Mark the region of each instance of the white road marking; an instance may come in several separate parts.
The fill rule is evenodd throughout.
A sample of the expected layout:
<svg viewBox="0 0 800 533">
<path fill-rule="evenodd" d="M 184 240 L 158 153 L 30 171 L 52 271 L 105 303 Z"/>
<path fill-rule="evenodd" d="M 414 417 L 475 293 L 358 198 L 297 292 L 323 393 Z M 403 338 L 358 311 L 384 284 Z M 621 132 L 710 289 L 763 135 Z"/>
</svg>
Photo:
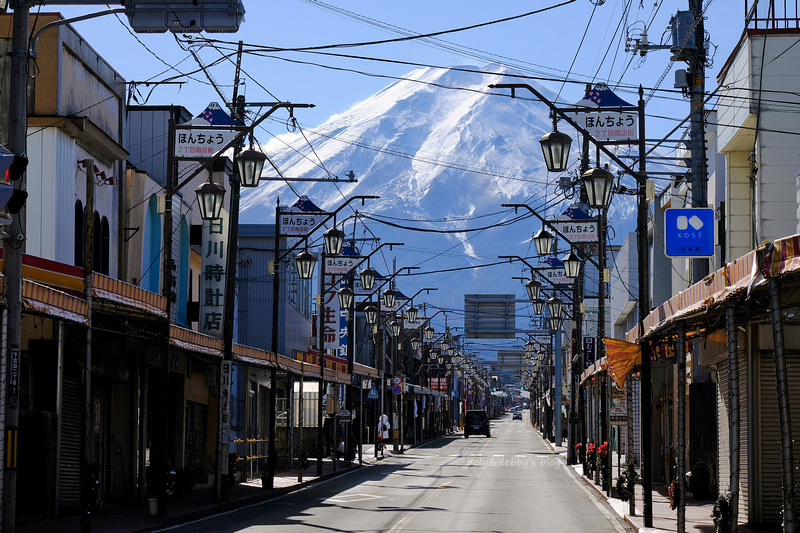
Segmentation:
<svg viewBox="0 0 800 533">
<path fill-rule="evenodd" d="M 369 500 L 387 498 L 383 496 L 367 494 L 353 494 L 340 496 L 333 498 L 319 498 L 324 504 L 329 502 L 336 503 L 352 503 L 356 502 Z"/>
</svg>

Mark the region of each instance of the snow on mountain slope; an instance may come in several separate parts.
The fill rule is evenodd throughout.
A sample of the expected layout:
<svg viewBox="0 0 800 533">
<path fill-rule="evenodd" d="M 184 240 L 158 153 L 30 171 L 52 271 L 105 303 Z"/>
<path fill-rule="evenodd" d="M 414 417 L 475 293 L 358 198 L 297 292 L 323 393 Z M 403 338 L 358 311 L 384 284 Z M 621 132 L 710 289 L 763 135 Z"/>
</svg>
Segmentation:
<svg viewBox="0 0 800 533">
<path fill-rule="evenodd" d="M 321 126 L 303 131 L 315 150 L 311 150 L 300 132 L 274 137 L 263 149 L 288 178 L 327 178 L 319 159 L 330 173 L 341 177 L 353 170 L 357 183 L 293 182 L 293 190 L 308 196 L 321 208 L 331 211 L 354 195 L 379 195 L 381 199 L 351 204 L 361 212 L 386 221 L 366 220 L 370 230 L 384 242 L 394 241 L 407 243 L 387 253 L 385 265 L 374 259 L 372 264 L 384 273 L 392 269 L 391 258 L 397 257 L 397 267 L 420 265 L 420 270 L 398 282 L 400 290 L 409 295 L 424 287 L 439 287 L 425 299 L 443 307 L 462 309 L 464 293 L 515 293 L 522 297 L 525 291 L 513 277 L 521 274 L 520 264 L 455 271 L 451 269 L 497 261 L 497 255 L 533 255 L 530 236 L 541 225 L 533 218 L 511 225 L 463 233 L 437 233 L 430 230 L 460 230 L 493 226 L 512 217 L 500 206 L 504 203 L 527 203 L 536 207 L 556 198 L 555 176 L 547 174 L 538 140 L 553 128 L 546 106 L 520 93 L 512 100 L 506 91 L 489 89 L 488 84 L 517 81 L 492 65 L 480 68 L 466 66 L 447 69 L 420 68 L 343 113 L 333 116 Z M 243 223 L 273 222 L 277 197 L 283 206 L 295 202 L 296 195 L 286 183 L 271 181 L 243 191 L 240 216 Z M 547 211 L 551 217 L 561 213 L 570 200 Z M 524 79 L 550 98 L 551 90 Z M 574 142 L 571 161 L 578 162 L 578 142 Z M 429 231 L 409 231 L 394 226 L 411 226 Z M 355 228 L 361 238 L 364 229 L 360 224 Z M 630 202 L 617 208 L 627 210 Z M 263 175 L 275 175 L 270 168 Z"/>
</svg>

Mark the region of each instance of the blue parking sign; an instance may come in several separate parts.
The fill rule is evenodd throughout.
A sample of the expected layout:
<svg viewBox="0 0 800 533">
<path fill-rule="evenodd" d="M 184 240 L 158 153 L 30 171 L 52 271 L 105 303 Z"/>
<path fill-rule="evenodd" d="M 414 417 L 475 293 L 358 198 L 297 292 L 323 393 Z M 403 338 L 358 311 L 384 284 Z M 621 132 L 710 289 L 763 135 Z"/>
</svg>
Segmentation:
<svg viewBox="0 0 800 533">
<path fill-rule="evenodd" d="M 665 254 L 670 257 L 706 257 L 713 256 L 715 243 L 715 213 L 713 208 L 670 208 L 665 211 Z"/>
</svg>

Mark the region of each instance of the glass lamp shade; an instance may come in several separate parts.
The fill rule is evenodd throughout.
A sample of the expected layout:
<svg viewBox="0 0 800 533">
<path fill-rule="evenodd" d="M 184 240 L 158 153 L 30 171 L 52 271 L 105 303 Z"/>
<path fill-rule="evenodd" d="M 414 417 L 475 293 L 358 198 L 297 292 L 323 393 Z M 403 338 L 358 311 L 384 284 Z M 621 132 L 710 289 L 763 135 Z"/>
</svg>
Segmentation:
<svg viewBox="0 0 800 533">
<path fill-rule="evenodd" d="M 430 340 L 432 339 L 435 332 L 434 328 L 431 327 L 431 326 L 427 326 L 429 327 L 424 328 L 424 335 L 426 340 Z"/>
<path fill-rule="evenodd" d="M 563 301 L 558 298 L 555 297 L 548 299 L 547 304 L 548 310 L 551 317 L 561 318 L 562 313 L 563 309 Z"/>
<path fill-rule="evenodd" d="M 447 362 L 446 364 L 446 368 L 449 370 L 451 370 L 453 365 L 451 362 Z"/>
<path fill-rule="evenodd" d="M 345 236 L 344 232 L 334 227 L 325 231 L 323 235 L 323 239 L 327 255 L 339 255 L 342 248 Z"/>
<path fill-rule="evenodd" d="M 550 330 L 555 331 L 560 330 L 563 322 L 563 318 L 559 316 L 555 317 L 551 316 L 549 319 L 549 324 Z"/>
<path fill-rule="evenodd" d="M 348 287 L 344 287 L 336 291 L 339 299 L 340 307 L 343 309 L 350 309 L 353 303 L 354 299 L 354 291 Z"/>
<path fill-rule="evenodd" d="M 525 287 L 530 300 L 534 301 L 539 298 L 540 293 L 542 284 L 536 280 L 530 280 L 525 283 Z"/>
<path fill-rule="evenodd" d="M 525 351 L 530 352 L 534 349 L 534 343 L 530 340 L 526 342 L 525 347 Z"/>
<path fill-rule="evenodd" d="M 589 206 L 593 208 L 603 208 L 607 207 L 610 200 L 614 178 L 614 174 L 604 168 L 596 167 L 583 173 L 581 177 L 582 182 Z"/>
<path fill-rule="evenodd" d="M 385 308 L 391 308 L 394 306 L 396 298 L 396 292 L 392 289 L 387 289 L 383 291 L 383 300 Z"/>
<path fill-rule="evenodd" d="M 417 318 L 418 314 L 418 309 L 412 306 L 406 309 L 406 317 L 409 322 L 415 322 Z"/>
<path fill-rule="evenodd" d="M 582 263 L 581 259 L 571 250 L 570 253 L 563 257 L 561 259 L 565 269 L 566 277 L 572 278 L 576 278 L 580 275 L 580 271 Z"/>
<path fill-rule="evenodd" d="M 195 190 L 198 200 L 201 218 L 204 220 L 215 220 L 220 218 L 221 209 L 222 210 L 225 191 L 224 187 L 209 180 Z"/>
<path fill-rule="evenodd" d="M 450 347 L 447 349 L 447 353 L 449 356 L 453 356 L 455 351 L 452 347 Z"/>
<path fill-rule="evenodd" d="M 440 344 L 440 347 L 442 351 L 447 351 L 449 348 L 449 342 L 446 340 L 442 340 Z"/>
<path fill-rule="evenodd" d="M 362 286 L 366 291 L 370 291 L 373 289 L 377 275 L 377 272 L 372 267 L 368 267 L 360 271 L 359 276 L 361 280 Z"/>
<path fill-rule="evenodd" d="M 373 305 L 368 305 L 364 310 L 364 312 L 367 323 L 371 324 L 375 324 L 377 322 L 378 314 L 378 308 Z"/>
<path fill-rule="evenodd" d="M 544 310 L 545 302 L 543 299 L 539 298 L 540 299 L 534 300 L 532 304 L 534 312 L 537 316 L 542 314 Z"/>
<path fill-rule="evenodd" d="M 557 131 L 553 131 L 543 136 L 540 140 L 540 144 L 542 148 L 545 161 L 548 171 L 553 172 L 562 172 L 566 170 L 568 164 L 569 152 L 572 140 L 568 135 Z"/>
<path fill-rule="evenodd" d="M 398 321 L 394 320 L 390 323 L 390 330 L 393 337 L 399 337 L 401 329 L 401 325 Z"/>
<path fill-rule="evenodd" d="M 307 251 L 303 251 L 295 256 L 295 260 L 299 277 L 302 279 L 311 279 L 313 274 L 315 264 L 317 260 L 315 256 Z"/>
<path fill-rule="evenodd" d="M 555 239 L 547 230 L 543 228 L 540 231 L 533 235 L 533 239 L 538 255 L 546 255 L 551 253 Z"/>
<path fill-rule="evenodd" d="M 445 358 L 444 356 L 440 354 L 437 359 L 438 364 L 443 365 L 445 362 Z"/>
<path fill-rule="evenodd" d="M 416 351 L 419 349 L 421 342 L 417 337 L 413 337 L 411 341 L 411 346 L 414 351 Z"/>
<path fill-rule="evenodd" d="M 240 184 L 244 187 L 256 187 L 260 179 L 264 164 L 267 158 L 266 155 L 256 150 L 249 149 L 240 153 L 237 160 Z"/>
</svg>

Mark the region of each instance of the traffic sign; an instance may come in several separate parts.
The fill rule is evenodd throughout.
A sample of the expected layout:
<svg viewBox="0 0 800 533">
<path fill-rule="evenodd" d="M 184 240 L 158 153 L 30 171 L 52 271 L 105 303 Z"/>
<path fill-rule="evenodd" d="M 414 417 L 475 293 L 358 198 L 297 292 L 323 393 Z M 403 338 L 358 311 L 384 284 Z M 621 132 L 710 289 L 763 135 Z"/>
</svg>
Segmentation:
<svg viewBox="0 0 800 533">
<path fill-rule="evenodd" d="M 379 397 L 378 391 L 376 390 L 374 386 L 373 386 L 367 395 L 368 399 L 378 399 Z"/>
<path fill-rule="evenodd" d="M 665 254 L 669 257 L 704 257 L 713 256 L 715 241 L 715 213 L 713 208 L 670 208 L 665 211 Z"/>
<path fill-rule="evenodd" d="M 393 384 L 396 385 L 400 385 L 402 382 L 402 377 L 400 376 L 394 376 L 393 379 Z"/>
<path fill-rule="evenodd" d="M 402 392 L 402 387 L 398 385 L 395 385 L 392 390 L 394 394 L 401 394 Z"/>
</svg>

